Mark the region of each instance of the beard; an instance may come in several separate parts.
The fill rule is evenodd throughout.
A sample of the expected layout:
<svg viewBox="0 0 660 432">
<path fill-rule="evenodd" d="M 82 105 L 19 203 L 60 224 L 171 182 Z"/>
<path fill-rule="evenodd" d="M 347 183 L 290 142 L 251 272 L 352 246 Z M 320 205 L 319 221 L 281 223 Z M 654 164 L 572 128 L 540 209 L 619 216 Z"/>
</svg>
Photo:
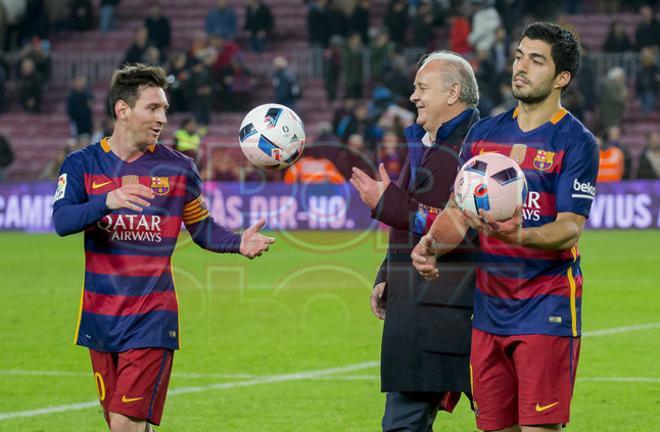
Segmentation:
<svg viewBox="0 0 660 432">
<path fill-rule="evenodd" d="M 518 89 L 512 85 L 512 92 L 514 97 L 521 102 L 525 104 L 532 105 L 538 104 L 542 102 L 549 96 L 552 91 L 551 85 L 535 89 L 530 89 L 531 91 L 529 93 L 525 94 Z"/>
</svg>

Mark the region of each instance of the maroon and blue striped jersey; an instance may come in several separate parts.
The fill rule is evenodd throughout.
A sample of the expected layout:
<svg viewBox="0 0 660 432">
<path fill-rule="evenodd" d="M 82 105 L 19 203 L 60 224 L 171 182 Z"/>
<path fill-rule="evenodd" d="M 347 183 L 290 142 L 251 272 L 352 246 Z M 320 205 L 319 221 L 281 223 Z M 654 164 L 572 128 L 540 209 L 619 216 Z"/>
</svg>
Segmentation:
<svg viewBox="0 0 660 432">
<path fill-rule="evenodd" d="M 562 336 L 579 336 L 581 329 L 581 302 L 583 281 L 577 245 L 569 250 L 542 250 L 508 244 L 492 237 L 480 234 L 481 262 L 477 270 L 477 289 L 475 293 L 474 317 L 473 326 L 481 330 L 500 335 L 539 334 Z M 594 136 L 572 115 L 562 108 L 550 121 L 528 132 L 521 131 L 517 121 L 518 107 L 498 116 L 485 119 L 475 124 L 466 137 L 460 156 L 462 164 L 474 156 L 487 152 L 496 152 L 509 156 L 519 164 L 526 176 L 528 193 L 523 209 L 523 228 L 538 227 L 556 220 L 558 213 L 569 212 L 588 217 L 594 197 L 599 158 L 598 147 Z"/>
<path fill-rule="evenodd" d="M 178 304 L 173 280 L 171 259 L 183 222 L 196 243 L 207 249 L 219 252 L 239 252 L 240 237 L 214 223 L 210 217 L 202 195 L 202 183 L 192 159 L 162 145 L 153 145 L 135 161 L 127 163 L 114 154 L 105 140 L 68 155 L 62 165 L 53 207 L 53 221 L 58 234 L 63 235 L 84 231 L 85 274 L 75 343 L 100 351 L 118 352 L 136 348 L 159 347 L 176 350 L 179 346 Z M 142 212 L 126 209 L 110 210 L 106 205 L 106 196 L 111 191 L 130 183 L 138 183 L 150 188 L 156 196 Z"/>
</svg>

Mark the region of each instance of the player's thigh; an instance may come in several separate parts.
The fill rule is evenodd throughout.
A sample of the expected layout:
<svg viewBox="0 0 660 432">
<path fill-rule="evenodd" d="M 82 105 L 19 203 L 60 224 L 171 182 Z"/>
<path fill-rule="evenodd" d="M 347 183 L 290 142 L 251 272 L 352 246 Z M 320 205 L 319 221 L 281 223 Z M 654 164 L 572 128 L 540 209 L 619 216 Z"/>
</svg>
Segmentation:
<svg viewBox="0 0 660 432">
<path fill-rule="evenodd" d="M 492 431 L 501 430 L 518 424 L 517 380 L 515 367 L 512 357 L 508 354 L 506 349 L 508 337 L 499 336 L 473 329 L 472 335 L 471 366 L 472 387 L 477 425 L 480 429 Z"/>
<path fill-rule="evenodd" d="M 95 382 L 100 402 L 101 402 L 105 409 L 113 395 L 116 387 L 116 374 L 117 358 L 115 353 L 102 352 L 91 349 L 89 349 L 90 355 Z"/>
<path fill-rule="evenodd" d="M 541 431 L 552 430 L 559 425 L 568 423 L 570 414 L 570 406 L 575 378 L 579 349 L 579 339 L 575 338 L 544 335 L 524 335 L 519 337 L 521 342 L 517 345 L 513 354 L 518 378 L 519 417 L 520 425 L 534 427 Z"/>
<path fill-rule="evenodd" d="M 154 424 L 159 424 L 164 404 L 170 377 L 173 357 L 173 351 L 165 349 L 147 348 L 145 349 L 135 349 L 120 353 L 117 368 L 117 385 L 110 406 L 110 411 L 119 414 L 136 419 L 145 419 Z"/>
</svg>

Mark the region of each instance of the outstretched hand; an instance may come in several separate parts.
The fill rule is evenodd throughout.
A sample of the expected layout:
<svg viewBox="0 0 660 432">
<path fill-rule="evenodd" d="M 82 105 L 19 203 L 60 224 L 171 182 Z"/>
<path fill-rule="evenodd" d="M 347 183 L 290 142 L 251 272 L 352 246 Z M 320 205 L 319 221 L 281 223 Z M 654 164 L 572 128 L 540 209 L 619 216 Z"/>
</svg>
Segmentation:
<svg viewBox="0 0 660 432">
<path fill-rule="evenodd" d="M 240 254 L 250 259 L 260 256 L 269 249 L 269 245 L 275 242 L 274 238 L 262 235 L 259 231 L 264 227 L 266 222 L 264 218 L 261 219 L 244 231 L 241 237 L 240 250 Z"/>
<path fill-rule="evenodd" d="M 382 195 L 391 182 L 391 180 L 382 162 L 379 166 L 379 173 L 381 180 L 379 181 L 373 179 L 363 171 L 356 167 L 352 167 L 352 175 L 349 181 L 355 188 L 358 192 L 362 200 L 369 208 L 374 209 L 377 205 Z"/>
</svg>

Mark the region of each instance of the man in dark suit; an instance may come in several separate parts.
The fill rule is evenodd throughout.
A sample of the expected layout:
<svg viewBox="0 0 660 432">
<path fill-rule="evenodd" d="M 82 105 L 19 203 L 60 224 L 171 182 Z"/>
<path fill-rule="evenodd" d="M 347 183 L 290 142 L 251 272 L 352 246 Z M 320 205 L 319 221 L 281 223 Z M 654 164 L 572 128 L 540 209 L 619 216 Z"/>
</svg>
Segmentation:
<svg viewBox="0 0 660 432">
<path fill-rule="evenodd" d="M 414 91 L 410 98 L 419 111 L 416 123 L 405 130 L 408 146 L 408 156 L 397 184 L 391 182 L 383 166 L 379 167 L 381 181 L 374 180 L 355 167 L 351 182 L 360 194 L 361 198 L 372 210 L 372 216 L 391 227 L 387 255 L 377 275 L 371 297 L 371 309 L 377 317 L 385 320 L 381 354 L 381 390 L 387 393 L 385 412 L 382 423 L 383 431 L 430 431 L 438 409 L 452 411 L 462 392 L 470 396 L 469 359 L 472 308 L 475 279 L 474 267 L 476 248 L 470 245 L 477 241 L 475 232 L 467 232 L 463 247 L 439 264 L 441 278 L 430 284 L 415 273 L 409 253 L 448 201 L 458 166 L 458 154 L 469 127 L 478 120 L 478 89 L 473 70 L 463 58 L 451 52 L 434 52 L 423 60 L 415 78 Z"/>
</svg>

